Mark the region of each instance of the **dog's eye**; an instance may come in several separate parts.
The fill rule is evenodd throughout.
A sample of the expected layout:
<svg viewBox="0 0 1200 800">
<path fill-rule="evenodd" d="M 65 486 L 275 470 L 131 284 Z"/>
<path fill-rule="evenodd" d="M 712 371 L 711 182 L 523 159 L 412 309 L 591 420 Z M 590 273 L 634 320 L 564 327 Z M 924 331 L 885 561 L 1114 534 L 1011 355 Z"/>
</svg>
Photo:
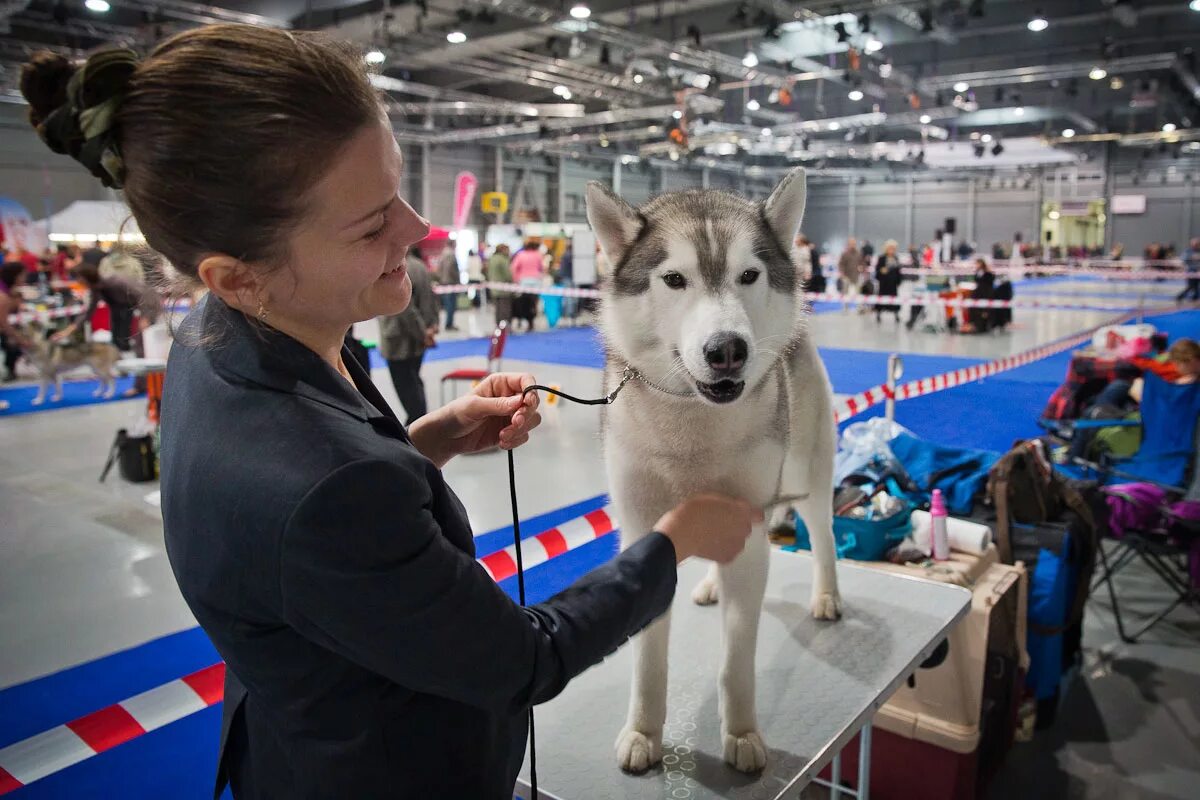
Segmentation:
<svg viewBox="0 0 1200 800">
<path fill-rule="evenodd" d="M 686 287 L 686 280 L 683 275 L 677 272 L 668 272 L 662 276 L 663 281 L 669 288 L 676 289 L 682 289 Z"/>
<path fill-rule="evenodd" d="M 760 271 L 755 269 L 748 269 L 743 272 L 739 278 L 739 282 L 744 285 L 749 285 L 756 282 L 760 275 Z"/>
</svg>

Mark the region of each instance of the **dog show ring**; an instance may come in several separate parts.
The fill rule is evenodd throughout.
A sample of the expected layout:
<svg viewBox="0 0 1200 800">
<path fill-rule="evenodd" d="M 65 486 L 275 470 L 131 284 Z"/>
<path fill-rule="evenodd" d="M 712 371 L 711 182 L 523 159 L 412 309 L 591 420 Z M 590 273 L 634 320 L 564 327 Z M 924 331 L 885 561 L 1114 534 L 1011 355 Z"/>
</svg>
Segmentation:
<svg viewBox="0 0 1200 800">
<path fill-rule="evenodd" d="M 830 796 L 869 796 L 869 730 L 874 713 L 934 650 L 970 606 L 971 593 L 960 587 L 862 568 L 844 560 L 837 564 L 844 616 L 838 621 L 813 620 L 809 608 L 812 573 L 811 555 L 773 550 L 758 639 L 757 686 L 759 725 L 768 749 L 767 767 L 758 774 L 741 774 L 723 761 L 717 702 L 721 616 L 719 608 L 695 606 L 690 598 L 690 588 L 703 579 L 709 563 L 693 559 L 682 564 L 672 611 L 669 690 L 662 762 L 641 776 L 620 771 L 613 745 L 626 720 L 632 652 L 626 647 L 578 677 L 555 699 L 537 708 L 538 800 L 641 800 L 723 798 L 744 799 L 794 798 L 832 761 L 837 781 L 839 752 L 862 731 L 858 792 L 844 788 Z M 529 799 L 528 755 L 515 794 Z"/>
</svg>

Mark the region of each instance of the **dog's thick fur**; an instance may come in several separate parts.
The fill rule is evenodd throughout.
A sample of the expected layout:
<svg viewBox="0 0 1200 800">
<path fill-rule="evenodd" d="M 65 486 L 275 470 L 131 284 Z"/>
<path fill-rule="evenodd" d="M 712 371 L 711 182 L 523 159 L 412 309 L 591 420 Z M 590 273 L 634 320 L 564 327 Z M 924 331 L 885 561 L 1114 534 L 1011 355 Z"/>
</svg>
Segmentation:
<svg viewBox="0 0 1200 800">
<path fill-rule="evenodd" d="M 836 619 L 840 614 L 830 502 L 835 441 L 830 382 L 805 328 L 807 313 L 790 248 L 803 214 L 806 189 L 803 169 L 788 174 L 765 203 L 754 203 L 724 191 L 696 190 L 666 194 L 635 210 L 599 182 L 588 185 L 588 218 L 613 268 L 602 305 L 602 327 L 608 355 L 606 392 L 613 388 L 627 366 L 636 369 L 646 380 L 632 380 L 606 413 L 605 440 L 610 487 L 626 546 L 651 530 L 660 516 L 694 492 L 721 492 L 762 505 L 778 495 L 809 494 L 796 508 L 810 531 L 815 563 L 811 610 L 817 619 Z M 765 527 L 752 533 L 744 552 L 728 566 L 713 566 L 691 597 L 701 605 L 721 601 L 725 646 L 719 688 L 724 759 L 741 772 L 760 770 L 768 753 L 757 725 L 755 702 L 755 655 L 759 617 L 767 577 L 769 548 Z M 667 693 L 668 612 L 634 640 L 635 664 L 628 719 L 616 743 L 619 765 L 627 771 L 641 772 L 660 762 Z M 705 356 L 705 346 L 715 334 L 740 336 L 749 345 L 744 364 L 734 377 L 745 385 L 737 399 L 720 402 L 704 397 L 697 388 L 730 376 L 713 370 Z M 687 285 L 673 288 L 662 277 L 672 272 L 683 278 Z"/>
<path fill-rule="evenodd" d="M 47 340 L 39 329 L 29 326 L 22 329 L 26 339 L 32 343 L 24 352 L 24 356 L 37 370 L 40 381 L 39 392 L 31 404 L 37 406 L 43 404 L 49 385 L 54 384 L 55 390 L 50 402 L 59 402 L 62 398 L 62 374 L 85 364 L 91 367 L 100 382 L 93 396 L 111 398 L 115 392 L 115 366 L 120 357 L 118 349 L 113 344 L 97 342 L 71 342 L 55 343 Z"/>
</svg>

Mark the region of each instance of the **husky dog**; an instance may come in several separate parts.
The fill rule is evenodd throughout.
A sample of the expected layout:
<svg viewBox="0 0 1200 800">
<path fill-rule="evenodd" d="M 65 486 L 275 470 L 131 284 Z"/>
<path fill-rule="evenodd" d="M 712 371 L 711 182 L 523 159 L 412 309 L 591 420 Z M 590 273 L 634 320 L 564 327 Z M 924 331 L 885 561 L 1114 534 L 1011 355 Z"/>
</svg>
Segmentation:
<svg viewBox="0 0 1200 800">
<path fill-rule="evenodd" d="M 51 382 L 55 385 L 55 393 L 50 397 L 51 402 L 59 402 L 62 398 L 62 374 L 85 364 L 91 367 L 100 382 L 93 396 L 111 398 L 115 392 L 115 366 L 120 357 L 118 349 L 112 344 L 96 342 L 67 342 L 57 343 L 46 340 L 41 330 L 31 326 L 25 326 L 22 331 L 26 339 L 32 343 L 24 352 L 24 356 L 37 370 L 40 380 L 39 392 L 32 402 L 34 406 L 42 405 Z"/>
<path fill-rule="evenodd" d="M 712 189 L 664 194 L 636 210 L 603 185 L 593 181 L 587 189 L 587 216 L 613 269 L 604 291 L 600 320 L 607 352 L 606 391 L 633 374 L 618 401 L 606 410 L 605 435 L 609 483 L 626 547 L 650 530 L 660 516 L 691 494 L 715 490 L 761 505 L 780 495 L 808 494 L 796 507 L 810 534 L 815 564 L 811 611 L 817 619 L 836 619 L 841 611 L 836 579 L 831 500 L 835 437 L 830 382 L 805 328 L 806 311 L 790 247 L 803 215 L 806 194 L 804 170 L 796 169 L 785 177 L 764 204 Z M 742 772 L 761 770 L 768 753 L 757 724 L 755 701 L 755 655 L 759 617 L 767 578 L 769 545 L 765 529 L 753 532 L 742 555 L 726 566 L 713 565 L 691 596 L 699 604 L 722 603 L 724 650 L 719 689 L 724 760 Z M 620 768 L 642 773 L 660 760 L 667 692 L 668 612 L 634 640 L 635 665 L 628 719 L 615 744 Z M 775 525 L 787 511 L 778 509 Z"/>
</svg>

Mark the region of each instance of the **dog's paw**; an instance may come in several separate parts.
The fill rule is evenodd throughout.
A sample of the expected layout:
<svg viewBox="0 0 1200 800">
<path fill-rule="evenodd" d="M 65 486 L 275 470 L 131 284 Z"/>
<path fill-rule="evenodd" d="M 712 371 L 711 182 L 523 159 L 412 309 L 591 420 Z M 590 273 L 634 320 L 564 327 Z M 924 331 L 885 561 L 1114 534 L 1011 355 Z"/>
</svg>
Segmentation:
<svg viewBox="0 0 1200 800">
<path fill-rule="evenodd" d="M 831 592 L 815 590 L 811 600 L 811 608 L 812 616 L 816 619 L 835 620 L 841 616 L 841 602 L 839 593 L 835 590 Z"/>
<path fill-rule="evenodd" d="M 616 748 L 619 767 L 624 771 L 635 774 L 640 774 L 645 772 L 662 760 L 661 734 L 657 736 L 650 736 L 635 730 L 627 729 L 622 731 L 616 743 Z"/>
<path fill-rule="evenodd" d="M 767 760 L 767 750 L 761 735 L 758 731 L 749 731 L 739 735 L 735 735 L 725 732 L 723 738 L 724 760 L 740 772 L 749 773 L 760 771 L 765 767 Z"/>
<path fill-rule="evenodd" d="M 695 604 L 703 606 L 711 605 L 717 603 L 719 598 L 717 582 L 710 577 L 707 576 L 694 587 L 691 594 L 691 598 Z"/>
<path fill-rule="evenodd" d="M 31 405 L 35 406 L 39 406 L 44 403 L 44 399 L 40 398 L 35 398 L 31 401 Z"/>
</svg>

